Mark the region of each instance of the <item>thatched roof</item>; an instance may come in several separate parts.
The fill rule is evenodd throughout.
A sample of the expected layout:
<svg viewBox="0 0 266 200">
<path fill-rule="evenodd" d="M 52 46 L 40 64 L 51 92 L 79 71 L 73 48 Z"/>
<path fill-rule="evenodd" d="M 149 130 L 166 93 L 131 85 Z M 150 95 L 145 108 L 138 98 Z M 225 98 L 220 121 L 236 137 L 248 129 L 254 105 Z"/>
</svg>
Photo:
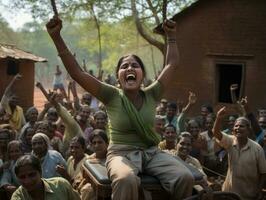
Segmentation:
<svg viewBox="0 0 266 200">
<path fill-rule="evenodd" d="M 46 59 L 35 55 L 29 52 L 24 51 L 15 47 L 14 45 L 4 44 L 0 44 L 0 59 L 8 58 L 19 59 L 31 60 L 35 62 L 47 62 L 47 60 Z"/>
</svg>

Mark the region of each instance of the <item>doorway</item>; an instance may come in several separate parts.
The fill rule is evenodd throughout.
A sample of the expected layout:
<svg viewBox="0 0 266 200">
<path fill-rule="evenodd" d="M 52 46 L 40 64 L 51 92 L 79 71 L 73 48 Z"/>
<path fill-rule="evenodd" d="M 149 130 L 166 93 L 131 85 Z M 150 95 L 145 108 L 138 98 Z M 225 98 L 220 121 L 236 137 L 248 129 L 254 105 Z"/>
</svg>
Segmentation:
<svg viewBox="0 0 266 200">
<path fill-rule="evenodd" d="M 218 101 L 224 103 L 232 103 L 231 95 L 230 90 L 230 86 L 233 84 L 238 84 L 238 88 L 236 91 L 236 97 L 238 100 L 240 96 L 241 98 L 241 91 L 243 77 L 244 65 L 242 64 L 233 64 L 229 63 L 223 64 L 225 63 L 221 64 L 216 64 L 216 66 L 218 74 Z"/>
</svg>

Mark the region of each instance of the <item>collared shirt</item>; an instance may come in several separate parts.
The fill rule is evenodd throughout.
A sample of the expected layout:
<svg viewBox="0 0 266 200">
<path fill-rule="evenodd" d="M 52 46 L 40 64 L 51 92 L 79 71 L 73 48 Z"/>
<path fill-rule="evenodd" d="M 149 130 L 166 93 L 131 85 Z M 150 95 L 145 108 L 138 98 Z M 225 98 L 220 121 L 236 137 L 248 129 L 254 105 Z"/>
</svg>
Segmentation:
<svg viewBox="0 0 266 200">
<path fill-rule="evenodd" d="M 47 153 L 42 160 L 41 164 L 42 170 L 42 177 L 44 178 L 48 178 L 57 177 L 61 175 L 57 173 L 56 168 L 57 165 L 63 165 L 66 170 L 66 162 L 65 160 L 60 153 L 54 150 L 48 150 Z"/>
<path fill-rule="evenodd" d="M 9 123 L 15 130 L 20 131 L 20 130 L 26 122 L 25 123 L 25 118 L 23 113 L 23 109 L 19 106 L 17 105 L 13 112 L 13 114 L 9 105 L 9 103 L 8 96 L 4 95 L 1 100 L 0 105 L 0 107 L 3 107 L 6 113 L 10 114 L 11 116 Z"/>
<path fill-rule="evenodd" d="M 72 187 L 67 180 L 64 179 L 59 177 L 55 177 L 57 178 L 43 179 L 42 180 L 44 184 L 45 194 L 45 200 L 80 200 L 79 194 L 74 190 L 73 191 Z M 32 200 L 31 196 L 29 194 L 26 189 L 22 186 L 20 186 L 13 194 L 11 200 Z"/>
<path fill-rule="evenodd" d="M 74 167 L 74 160 L 73 156 L 70 156 L 67 161 L 67 171 L 71 178 L 72 179 L 73 179 L 77 178 L 81 176 L 81 167 L 86 159 L 88 159 L 89 156 L 86 154 L 84 154 L 84 156 L 82 160 L 80 160 L 78 164 L 77 163 L 75 170 Z"/>
<path fill-rule="evenodd" d="M 244 147 L 240 149 L 237 140 L 235 136 L 231 136 L 224 133 L 220 142 L 218 143 L 222 146 L 227 150 L 228 154 L 228 169 L 226 179 L 223 186 L 223 191 L 228 191 L 235 192 L 239 194 L 243 200 L 254 200 L 259 192 L 259 186 L 260 176 L 266 173 L 266 162 L 263 150 L 257 143 L 249 139 L 247 143 Z"/>
</svg>

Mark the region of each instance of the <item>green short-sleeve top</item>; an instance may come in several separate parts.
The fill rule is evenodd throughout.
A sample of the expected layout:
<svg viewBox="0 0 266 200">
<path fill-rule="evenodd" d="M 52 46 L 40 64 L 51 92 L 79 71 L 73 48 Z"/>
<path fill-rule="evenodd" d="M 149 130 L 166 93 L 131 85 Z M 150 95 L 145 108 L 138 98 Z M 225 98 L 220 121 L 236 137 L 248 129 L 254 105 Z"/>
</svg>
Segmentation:
<svg viewBox="0 0 266 200">
<path fill-rule="evenodd" d="M 115 87 L 107 84 L 103 83 L 97 96 L 97 98 L 105 104 L 107 112 L 109 119 L 109 130 L 110 144 L 121 144 L 137 146 L 144 148 L 148 146 L 145 143 L 136 132 L 132 124 L 130 119 L 127 114 L 125 109 L 123 106 L 121 95 L 120 96 L 121 89 Z M 155 113 L 156 104 L 160 100 L 162 92 L 162 87 L 159 81 L 155 81 L 154 83 L 140 91 L 144 100 L 142 107 L 137 111 L 142 117 L 144 122 L 152 126 L 154 125 Z"/>
</svg>

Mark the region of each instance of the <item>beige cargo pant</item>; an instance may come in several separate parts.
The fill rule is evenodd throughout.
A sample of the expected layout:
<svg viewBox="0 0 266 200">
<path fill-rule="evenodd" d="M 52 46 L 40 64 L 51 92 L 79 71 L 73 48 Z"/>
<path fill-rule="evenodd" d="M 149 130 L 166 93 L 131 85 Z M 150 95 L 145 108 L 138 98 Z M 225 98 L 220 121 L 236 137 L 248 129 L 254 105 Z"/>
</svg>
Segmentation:
<svg viewBox="0 0 266 200">
<path fill-rule="evenodd" d="M 108 149 L 107 160 L 106 164 L 109 176 L 112 182 L 112 200 L 139 200 L 140 183 L 140 179 L 137 175 L 141 172 L 158 178 L 162 186 L 165 190 L 171 194 L 172 199 L 176 200 L 180 200 L 191 195 L 194 183 L 194 179 L 191 173 L 184 165 L 180 163 L 174 158 L 170 155 L 160 150 L 156 147 L 152 147 L 144 150 L 140 148 L 127 145 L 110 145 Z"/>
</svg>

